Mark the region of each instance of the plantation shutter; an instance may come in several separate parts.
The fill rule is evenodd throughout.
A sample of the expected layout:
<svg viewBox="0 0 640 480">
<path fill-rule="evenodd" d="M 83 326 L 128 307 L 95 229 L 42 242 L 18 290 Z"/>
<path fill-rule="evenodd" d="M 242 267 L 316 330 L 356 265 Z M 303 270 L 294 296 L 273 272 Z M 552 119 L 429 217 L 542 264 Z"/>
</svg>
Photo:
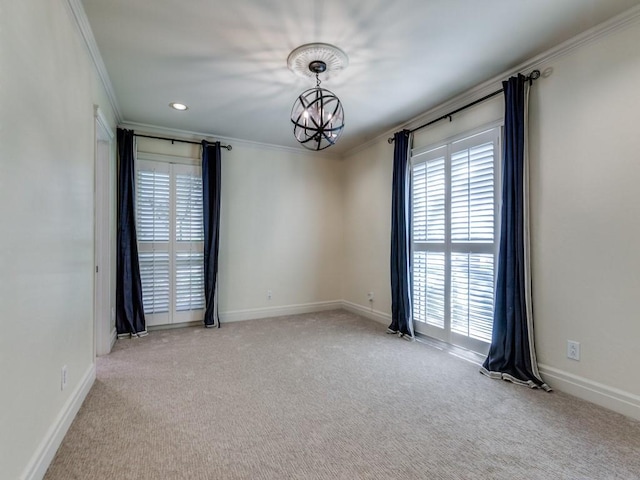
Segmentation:
<svg viewBox="0 0 640 480">
<path fill-rule="evenodd" d="M 445 147 L 430 151 L 426 160 L 414 166 L 412 174 L 412 225 L 414 242 L 424 242 L 423 246 L 433 251 L 425 251 L 414 249 L 413 258 L 413 305 L 414 319 L 444 329 L 445 315 L 445 257 L 444 253 L 445 231 L 445 195 L 446 191 L 445 172 Z"/>
<path fill-rule="evenodd" d="M 493 142 L 454 152 L 451 156 L 451 229 L 452 241 L 487 242 L 492 242 L 494 238 L 494 161 Z"/>
<path fill-rule="evenodd" d="M 203 216 L 202 176 L 191 173 L 177 173 L 176 178 L 176 240 L 179 242 L 204 241 Z"/>
<path fill-rule="evenodd" d="M 204 309 L 205 305 L 204 286 L 204 257 L 202 252 L 190 253 L 177 252 L 176 255 L 176 310 L 180 312 L 184 311 L 193 310 Z"/>
<path fill-rule="evenodd" d="M 168 165 L 155 165 L 145 164 L 143 168 L 139 168 L 137 172 L 136 208 L 137 220 L 137 231 L 139 246 L 139 259 L 143 297 L 143 305 L 146 316 L 161 314 L 166 317 L 170 308 L 170 265 L 168 249 L 170 234 L 170 174 Z"/>
<path fill-rule="evenodd" d="M 435 252 L 415 251 L 413 257 L 413 302 L 414 320 L 420 321 L 440 328 L 444 328 L 445 316 L 445 256 L 444 252 Z"/>
<path fill-rule="evenodd" d="M 137 233 L 139 241 L 156 243 L 161 242 L 167 243 L 169 239 L 170 223 L 170 176 L 168 172 L 160 171 L 153 167 L 149 170 L 139 170 L 137 177 Z"/>
<path fill-rule="evenodd" d="M 491 340 L 493 317 L 496 241 L 497 152 L 499 137 L 499 127 L 440 146 L 412 153 L 412 242 L 413 248 L 412 265 L 413 309 L 417 331 L 477 350 Z"/>
<path fill-rule="evenodd" d="M 487 342 L 491 340 L 493 318 L 494 292 L 494 255 L 478 253 L 452 253 L 451 262 L 451 288 L 452 292 L 451 313 L 451 330 L 456 333 Z"/>
<path fill-rule="evenodd" d="M 454 251 L 451 258 L 451 331 L 490 343 L 492 330 L 494 297 L 494 252 L 486 253 L 468 251 L 475 250 L 473 243 L 493 243 L 495 226 L 495 173 L 494 142 L 490 141 L 454 151 L 451 156 L 451 234 Z M 467 251 L 458 251 L 461 247 Z"/>
<path fill-rule="evenodd" d="M 189 171 L 185 166 L 180 166 L 180 171 L 176 173 L 176 240 L 175 275 L 176 311 L 181 312 L 204 309 L 205 305 L 204 286 L 204 263 L 203 244 L 204 240 L 202 175 L 198 172 Z"/>
<path fill-rule="evenodd" d="M 143 294 L 143 305 L 148 326 L 202 320 L 204 308 L 204 284 L 202 182 L 200 168 L 194 165 L 171 163 L 140 158 L 137 163 L 137 220 L 140 265 Z"/>
</svg>

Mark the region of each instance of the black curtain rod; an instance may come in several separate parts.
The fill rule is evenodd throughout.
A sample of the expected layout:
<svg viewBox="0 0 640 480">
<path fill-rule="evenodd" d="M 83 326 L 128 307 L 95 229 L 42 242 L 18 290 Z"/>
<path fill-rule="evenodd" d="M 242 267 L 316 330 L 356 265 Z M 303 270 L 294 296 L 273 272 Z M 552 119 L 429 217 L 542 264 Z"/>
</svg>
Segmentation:
<svg viewBox="0 0 640 480">
<path fill-rule="evenodd" d="M 134 133 L 134 137 L 141 137 L 155 139 L 170 141 L 172 143 L 177 142 L 197 145 L 201 145 L 201 142 L 177 139 L 155 136 L 139 134 Z M 222 145 L 221 143 L 221 148 L 225 148 L 229 151 L 233 150 L 231 145 Z"/>
<path fill-rule="evenodd" d="M 487 100 L 502 93 L 504 89 L 500 89 L 472 102 L 461 107 L 451 112 L 410 130 L 408 130 L 412 133 L 423 128 L 427 127 L 440 121 L 446 119 L 452 120 L 453 115 Z M 533 70 L 527 78 L 530 83 L 539 78 L 541 74 L 539 70 Z M 388 143 L 390 144 L 394 142 L 394 137 L 388 137 Z"/>
</svg>

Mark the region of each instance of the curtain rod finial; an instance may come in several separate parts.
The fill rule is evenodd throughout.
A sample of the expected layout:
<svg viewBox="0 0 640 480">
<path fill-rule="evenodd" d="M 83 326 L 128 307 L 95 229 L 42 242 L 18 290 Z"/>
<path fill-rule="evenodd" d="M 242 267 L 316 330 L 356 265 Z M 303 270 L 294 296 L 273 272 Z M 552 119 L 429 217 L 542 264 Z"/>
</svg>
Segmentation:
<svg viewBox="0 0 640 480">
<path fill-rule="evenodd" d="M 389 137 L 387 141 L 388 141 L 389 144 L 392 144 L 394 141 L 394 137 Z"/>
</svg>

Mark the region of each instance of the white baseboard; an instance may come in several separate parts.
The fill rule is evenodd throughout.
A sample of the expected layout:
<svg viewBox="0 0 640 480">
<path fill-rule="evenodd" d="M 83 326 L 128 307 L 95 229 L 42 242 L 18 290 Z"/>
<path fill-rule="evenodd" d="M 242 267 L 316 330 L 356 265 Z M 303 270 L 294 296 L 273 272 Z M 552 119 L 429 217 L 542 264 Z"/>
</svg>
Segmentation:
<svg viewBox="0 0 640 480">
<path fill-rule="evenodd" d="M 545 381 L 555 389 L 567 393 L 638 420 L 640 420 L 640 396 L 575 375 L 543 364 L 539 364 L 539 370 Z"/>
<path fill-rule="evenodd" d="M 391 322 L 391 315 L 386 313 L 369 308 L 349 301 L 343 300 L 341 303 L 343 308 L 346 310 L 373 320 L 386 326 L 389 326 Z"/>
<path fill-rule="evenodd" d="M 21 478 L 25 480 L 41 480 L 45 474 L 71 424 L 90 390 L 96 378 L 96 368 L 95 363 L 92 363 L 76 388 L 67 401 L 47 432 L 30 461 Z"/>
<path fill-rule="evenodd" d="M 279 316 L 300 314 L 337 309 L 343 308 L 343 302 L 339 300 L 334 301 L 318 302 L 304 304 L 300 304 L 272 307 L 261 308 L 221 312 L 219 314 L 220 322 L 224 323 L 249 320 Z"/>
</svg>

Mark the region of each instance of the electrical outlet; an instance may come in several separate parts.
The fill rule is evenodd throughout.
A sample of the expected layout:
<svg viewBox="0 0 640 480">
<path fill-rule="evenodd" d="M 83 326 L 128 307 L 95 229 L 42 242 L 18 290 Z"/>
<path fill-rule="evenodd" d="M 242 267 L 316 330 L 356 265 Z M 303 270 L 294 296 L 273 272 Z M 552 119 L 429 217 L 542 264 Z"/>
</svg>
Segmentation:
<svg viewBox="0 0 640 480">
<path fill-rule="evenodd" d="M 61 370 L 61 390 L 63 390 L 66 388 L 67 384 L 67 367 L 68 366 L 64 365 Z"/>
<path fill-rule="evenodd" d="M 579 361 L 580 359 L 580 343 L 575 341 L 568 340 L 567 343 L 567 357 L 574 360 Z"/>
<path fill-rule="evenodd" d="M 272 299 L 272 290 L 268 290 L 267 293 L 267 299 L 270 300 Z"/>
<path fill-rule="evenodd" d="M 373 291 L 369 291 L 367 295 L 369 302 L 373 302 L 374 298 L 374 293 Z"/>
</svg>

